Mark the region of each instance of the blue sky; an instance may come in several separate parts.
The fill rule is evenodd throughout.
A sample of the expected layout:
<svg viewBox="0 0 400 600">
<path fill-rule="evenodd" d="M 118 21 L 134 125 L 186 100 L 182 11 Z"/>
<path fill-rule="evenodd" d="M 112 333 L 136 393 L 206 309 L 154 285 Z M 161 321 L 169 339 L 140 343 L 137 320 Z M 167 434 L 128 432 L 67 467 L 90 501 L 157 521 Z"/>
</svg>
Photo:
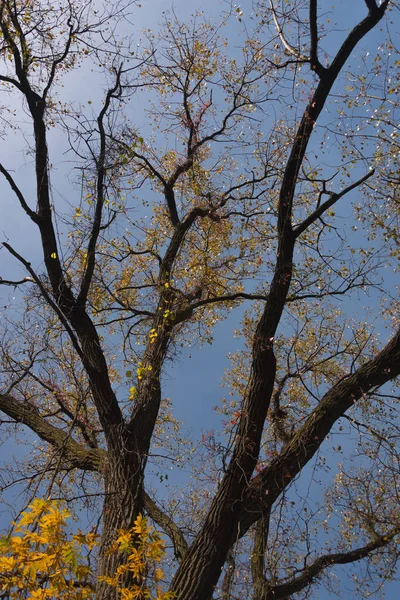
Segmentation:
<svg viewBox="0 0 400 600">
<path fill-rule="evenodd" d="M 224 369 L 228 366 L 227 353 L 240 349 L 240 342 L 233 335 L 233 328 L 237 326 L 242 310 L 238 310 L 226 321 L 217 325 L 214 345 L 184 351 L 165 376 L 165 394 L 174 400 L 177 417 L 184 422 L 184 429 L 189 431 L 197 439 L 210 428 L 218 426 L 219 420 L 213 409 L 223 394 L 220 385 Z M 21 253 L 39 267 L 41 260 L 38 234 L 3 185 L 3 199 L 0 208 L 0 231 L 6 239 Z M 32 184 L 31 176 L 32 157 L 24 152 L 24 145 L 21 135 L 15 134 L 0 142 L 0 161 L 15 166 L 15 176 L 29 198 Z M 53 186 L 59 197 L 64 197 L 71 207 L 79 195 L 71 186 L 65 175 L 68 164 L 68 156 L 64 154 L 66 146 L 59 133 L 55 131 L 50 140 L 50 146 L 54 162 Z M 141 9 L 132 8 L 132 21 L 134 34 L 140 43 L 142 29 L 155 29 L 164 10 L 169 10 L 168 2 L 156 0 L 143 0 Z M 96 102 L 96 89 L 100 90 L 100 82 L 84 68 L 79 74 L 72 77 L 68 91 L 69 96 L 85 102 L 89 100 Z M 188 17 L 197 9 L 201 9 L 207 17 L 218 19 L 227 2 L 205 0 L 201 2 L 177 1 L 172 6 L 181 19 Z M 343 1 L 329 2 L 329 9 L 334 8 L 332 19 L 351 27 L 365 11 L 365 3 L 361 0 Z M 2 268 L 1 277 L 17 277 L 22 272 L 2 249 L 0 255 Z M 1 304 L 12 304 L 14 296 L 19 296 L 10 289 L 0 288 Z M 346 32 L 336 30 L 329 37 L 329 47 L 333 48 L 341 42 Z M 360 47 L 375 46 L 380 43 L 381 32 L 375 31 Z M 400 586 L 393 584 L 387 587 L 387 598 L 397 598 L 400 592 Z M 3 452 L 18 454 L 25 451 L 9 442 L 3 448 Z M 344 588 L 341 597 L 350 597 L 347 578 L 341 577 Z M 328 600 L 335 597 L 319 589 L 318 598 Z M 246 16 L 252 4 L 243 2 L 240 6 Z M 182 482 L 182 475 L 178 475 L 171 478 L 178 484 Z M 26 117 L 22 111 L 17 114 L 20 121 L 25 121 Z M 141 111 L 137 110 L 135 117 L 140 124 Z M 328 7 L 328 3 L 321 2 L 324 6 Z"/>
</svg>

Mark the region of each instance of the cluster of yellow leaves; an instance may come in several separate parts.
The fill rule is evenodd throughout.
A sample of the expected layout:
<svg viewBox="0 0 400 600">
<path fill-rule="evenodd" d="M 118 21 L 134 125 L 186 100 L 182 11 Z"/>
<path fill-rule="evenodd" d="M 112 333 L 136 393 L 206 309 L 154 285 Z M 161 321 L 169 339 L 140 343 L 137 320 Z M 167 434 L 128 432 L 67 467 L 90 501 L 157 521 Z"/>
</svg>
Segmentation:
<svg viewBox="0 0 400 600">
<path fill-rule="evenodd" d="M 159 536 L 149 525 L 147 521 L 143 516 L 139 515 L 130 531 L 121 530 L 112 550 L 126 555 L 126 560 L 119 565 L 113 577 L 106 577 L 102 578 L 107 584 L 118 589 L 120 600 L 173 600 L 174 596 L 171 592 L 164 592 L 161 587 L 161 582 L 163 578 L 163 572 L 158 566 L 165 553 L 164 543 Z M 154 592 L 145 587 L 146 576 L 152 568 L 152 579 L 154 583 Z M 122 583 L 128 575 L 131 580 L 129 587 L 124 587 Z"/>
<path fill-rule="evenodd" d="M 139 381 L 142 379 L 147 372 L 151 372 L 153 368 L 152 365 L 150 365 L 144 366 L 142 362 L 140 360 L 138 363 L 137 373 L 137 377 Z M 151 338 L 151 342 L 153 342 L 155 338 Z"/>
<path fill-rule="evenodd" d="M 92 532 L 69 535 L 67 531 L 67 523 L 70 513 L 58 502 L 49 500 L 35 499 L 14 526 L 14 534 L 0 538 L 0 594 L 16 600 L 43 600 L 47 599 L 90 600 L 95 599 L 95 585 L 87 555 L 96 545 L 98 536 Z M 173 596 L 169 593 L 161 590 L 160 583 L 163 577 L 163 571 L 157 566 L 165 553 L 163 542 L 144 517 L 139 515 L 130 531 L 121 530 L 112 550 L 127 556 L 113 577 L 103 578 L 110 586 L 115 587 L 121 600 L 172 600 Z M 153 570 L 154 592 L 150 591 L 144 584 L 146 577 Z M 129 587 L 124 587 L 121 582 L 129 572 L 133 581 Z"/>
<path fill-rule="evenodd" d="M 0 538 L 0 590 L 11 598 L 18 599 L 27 598 L 31 599 L 62 598 L 85 600 L 93 597 L 93 586 L 89 583 L 90 575 L 90 568 L 87 562 L 82 556 L 81 551 L 85 549 L 85 554 L 95 546 L 97 535 L 91 533 L 68 536 L 65 526 L 70 513 L 58 503 L 53 501 L 36 499 L 22 515 L 18 523 L 13 523 L 15 535 Z"/>
</svg>

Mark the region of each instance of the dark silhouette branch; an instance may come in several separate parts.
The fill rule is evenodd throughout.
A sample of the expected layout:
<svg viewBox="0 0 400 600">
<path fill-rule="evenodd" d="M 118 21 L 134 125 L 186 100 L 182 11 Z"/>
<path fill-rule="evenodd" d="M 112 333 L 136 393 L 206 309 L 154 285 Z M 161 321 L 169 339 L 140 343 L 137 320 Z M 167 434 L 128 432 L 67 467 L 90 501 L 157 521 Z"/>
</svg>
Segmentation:
<svg viewBox="0 0 400 600">
<path fill-rule="evenodd" d="M 296 237 L 298 237 L 326 212 L 331 207 L 335 204 L 344 196 L 361 185 L 371 177 L 372 177 L 376 171 L 372 170 L 349 186 L 340 192 L 336 193 L 330 192 L 324 192 L 330 196 L 330 198 L 319 206 L 314 212 L 301 223 L 294 227 L 294 233 Z"/>
<path fill-rule="evenodd" d="M 377 387 L 381 386 L 400 375 L 400 329 L 379 353 L 360 367 L 353 373 L 341 378 L 323 397 L 302 426 L 284 447 L 279 455 L 253 479 L 248 489 L 241 513 L 241 534 L 245 533 L 261 514 L 262 507 L 271 506 L 301 470 L 312 458 L 323 442 L 336 421 L 346 413 L 355 403 Z"/>
<path fill-rule="evenodd" d="M 32 268 L 30 263 L 27 261 L 7 243 L 3 241 L 3 246 L 23 265 L 30 274 L 33 280 L 39 288 L 43 297 L 47 303 L 54 311 L 57 315 L 69 336 L 74 347 L 78 355 L 83 360 L 83 353 L 78 341 L 67 320 L 57 304 L 53 300 L 40 279 Z"/>
<path fill-rule="evenodd" d="M 27 203 L 21 191 L 15 182 L 8 170 L 7 171 L 1 163 L 0 166 L 0 171 L 4 176 L 18 199 L 22 208 L 31 219 L 34 223 L 38 224 L 39 220 L 37 213 L 30 208 Z"/>
<path fill-rule="evenodd" d="M 256 327 L 252 351 L 251 371 L 242 405 L 242 410 L 230 463 L 211 505 L 202 527 L 177 571 L 170 588 L 183 600 L 193 597 L 192 579 L 187 573 L 196 563 L 196 594 L 205 598 L 211 597 L 227 555 L 234 542 L 238 515 L 241 528 L 247 531 L 260 515 L 260 494 L 262 499 L 268 489 L 268 505 L 274 501 L 292 479 L 314 454 L 335 421 L 334 411 L 327 411 L 320 417 L 317 410 L 324 405 L 323 400 L 310 417 L 311 422 L 303 440 L 296 435 L 284 448 L 279 458 L 271 462 L 266 482 L 260 475 L 254 480 L 261 483 L 255 486 L 256 503 L 247 488 L 259 455 L 264 424 L 273 391 L 276 372 L 276 361 L 273 347 L 274 339 L 285 305 L 292 277 L 294 248 L 296 237 L 292 228 L 293 200 L 300 170 L 314 127 L 339 73 L 356 45 L 382 18 L 388 4 L 386 0 L 376 12 L 370 14 L 349 33 L 330 66 L 324 73 L 303 115 L 294 140 L 284 173 L 278 201 L 278 220 L 277 224 L 278 244 L 274 273 L 264 311 Z M 247 512 L 242 517 L 242 509 L 236 515 L 232 508 L 235 504 L 242 505 L 243 498 L 250 494 L 251 500 L 243 504 Z M 360 396 L 362 392 L 356 385 L 347 396 L 351 406 L 358 389 Z M 396 350 L 390 348 L 388 360 L 392 366 L 391 359 Z M 320 428 L 315 431 L 314 416 Z M 386 376 L 384 382 L 392 379 L 394 375 Z M 381 377 L 374 371 L 377 382 Z M 400 360 L 396 367 L 400 371 Z"/>
<path fill-rule="evenodd" d="M 369 12 L 373 12 L 377 10 L 378 6 L 377 5 L 376 0 L 364 0 Z"/>
<path fill-rule="evenodd" d="M 317 73 L 320 77 L 325 73 L 325 69 L 320 62 L 318 58 L 318 35 L 317 12 L 317 0 L 310 0 L 309 16 L 310 26 L 310 63 L 311 69 Z"/>
<path fill-rule="evenodd" d="M 116 79 L 113 87 L 108 90 L 106 96 L 103 106 L 97 119 L 97 123 L 100 136 L 100 147 L 96 165 L 97 171 L 97 180 L 96 184 L 97 192 L 95 211 L 90 237 L 87 249 L 86 264 L 80 290 L 77 300 L 78 305 L 85 305 L 88 295 L 96 263 L 96 248 L 98 239 L 102 226 L 101 224 L 103 208 L 105 200 L 105 181 L 107 170 L 105 165 L 106 157 L 106 133 L 104 125 L 104 119 L 111 104 L 113 98 L 119 98 L 122 92 L 121 87 L 121 81 L 122 65 L 116 72 Z"/>
<path fill-rule="evenodd" d="M 347 564 L 362 560 L 367 557 L 375 551 L 388 545 L 400 531 L 400 527 L 396 527 L 390 532 L 363 546 L 347 552 L 333 553 L 322 556 L 318 558 L 311 564 L 304 569 L 301 574 L 286 582 L 271 586 L 267 585 L 267 590 L 262 594 L 255 597 L 254 600 L 278 600 L 290 597 L 294 594 L 299 592 L 314 582 L 323 572 L 326 568 L 341 564 Z"/>
<path fill-rule="evenodd" d="M 25 277 L 21 280 L 17 281 L 13 280 L 7 280 L 0 277 L 0 285 L 4 285 L 13 286 L 15 287 L 26 283 L 30 283 L 34 282 L 34 279 L 29 277 Z"/>
</svg>

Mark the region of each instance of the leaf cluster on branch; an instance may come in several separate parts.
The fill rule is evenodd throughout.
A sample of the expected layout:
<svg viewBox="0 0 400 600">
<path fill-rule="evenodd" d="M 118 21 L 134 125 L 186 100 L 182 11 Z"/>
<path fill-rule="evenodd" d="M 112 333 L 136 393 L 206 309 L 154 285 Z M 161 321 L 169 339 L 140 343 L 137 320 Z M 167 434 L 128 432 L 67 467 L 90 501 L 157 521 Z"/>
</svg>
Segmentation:
<svg viewBox="0 0 400 600">
<path fill-rule="evenodd" d="M 185 23 L 171 8 L 157 31 L 145 30 L 140 45 L 130 34 L 138 7 L 129 0 L 112 0 L 106 5 L 93 0 L 2 0 L 0 8 L 0 84 L 5 105 L 1 134 L 29 148 L 23 176 L 17 155 L 3 153 L 0 164 L 4 195 L 21 222 L 34 229 L 36 236 L 25 240 L 6 213 L 1 251 L 5 270 L 11 263 L 14 275 L 0 272 L 1 290 L 15 289 L 1 313 L 0 355 L 1 373 L 0 405 L 3 440 L 16 435 L 34 444 L 32 452 L 1 471 L 0 486 L 4 492 L 22 484 L 27 502 L 36 499 L 21 520 L 34 528 L 3 541 L 4 597 L 20 597 L 17 577 L 25 577 L 31 597 L 93 597 L 110 600 L 150 597 L 194 600 L 250 598 L 264 600 L 307 596 L 342 564 L 354 567 L 358 593 L 369 595 L 394 576 L 399 550 L 399 464 L 398 377 L 400 373 L 400 333 L 396 290 L 399 210 L 398 75 L 400 62 L 394 58 L 395 1 L 356 0 L 352 28 L 318 0 L 255 2 L 252 14 L 231 6 L 215 23 L 200 11 Z M 219 428 L 206 401 L 209 373 L 189 367 L 198 347 L 211 352 L 212 375 L 220 364 L 226 395 L 215 406 Z M 70 538 L 65 534 L 66 511 L 36 497 L 58 497 L 67 502 L 75 515 L 82 509 L 101 538 L 96 549 L 87 546 L 90 534 Z M 184 398 L 169 397 L 168 385 L 177 368 L 194 379 Z M 183 402 L 205 419 L 201 436 L 189 433 L 181 418 Z M 224 321 L 235 328 L 227 371 L 223 371 Z M 169 485 L 171 465 L 181 474 Z M 83 72 L 87 85 L 75 82 Z M 164 555 L 160 535 L 168 541 Z"/>
</svg>

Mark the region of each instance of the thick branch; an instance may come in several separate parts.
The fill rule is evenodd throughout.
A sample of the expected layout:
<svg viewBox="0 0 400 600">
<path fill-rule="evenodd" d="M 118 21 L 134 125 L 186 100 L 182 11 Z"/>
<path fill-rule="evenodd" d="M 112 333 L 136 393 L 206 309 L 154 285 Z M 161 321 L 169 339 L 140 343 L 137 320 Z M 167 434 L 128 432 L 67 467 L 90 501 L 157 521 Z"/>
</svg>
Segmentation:
<svg viewBox="0 0 400 600">
<path fill-rule="evenodd" d="M 0 394 L 0 410 L 6 414 L 17 422 L 27 426 L 43 440 L 48 443 L 59 452 L 63 459 L 69 462 L 72 467 L 88 471 L 102 472 L 106 459 L 106 454 L 104 450 L 98 449 L 87 449 L 82 446 L 73 439 L 70 433 L 64 431 L 48 423 L 39 413 L 35 407 L 26 402 L 24 403 L 17 401 L 13 396 L 9 395 Z"/>
<path fill-rule="evenodd" d="M 285 385 L 288 379 L 294 375 L 287 373 L 278 383 L 272 397 L 272 415 L 271 413 L 272 422 L 274 426 L 276 434 L 279 440 L 285 443 L 289 441 L 291 436 L 285 428 L 284 421 L 285 415 L 280 406 L 280 399 Z"/>
<path fill-rule="evenodd" d="M 170 218 L 173 225 L 175 227 L 179 226 L 180 222 L 177 210 L 173 185 L 175 184 L 167 182 L 164 187 L 164 195 L 166 200 Z"/>
<path fill-rule="evenodd" d="M 159 281 L 162 286 L 165 282 L 165 277 L 171 272 L 175 260 L 187 233 L 198 217 L 205 217 L 209 212 L 209 210 L 205 208 L 197 207 L 192 209 L 184 221 L 176 228 L 160 265 L 160 274 Z"/>
<path fill-rule="evenodd" d="M 311 69 L 315 71 L 319 76 L 322 76 L 325 70 L 321 64 L 318 58 L 318 37 L 317 14 L 317 0 L 310 0 L 310 8 L 309 12 L 310 16 L 310 57 Z"/>
<path fill-rule="evenodd" d="M 378 7 L 377 8 L 376 0 L 364 0 L 367 7 L 370 12 L 372 12 L 376 11 Z"/>
<path fill-rule="evenodd" d="M 35 141 L 35 157 L 38 209 L 36 222 L 40 230 L 44 260 L 51 285 L 54 301 L 35 275 L 28 262 L 21 258 L 11 248 L 4 244 L 24 265 L 38 284 L 45 299 L 56 312 L 61 322 L 68 332 L 88 375 L 93 396 L 99 416 L 107 441 L 111 443 L 118 454 L 122 437 L 119 428 L 124 421 L 109 378 L 107 365 L 97 332 L 90 318 L 82 306 L 78 306 L 71 289 L 67 283 L 62 265 L 58 253 L 57 241 L 52 216 L 52 211 L 49 190 L 49 161 L 46 136 L 45 111 L 45 100 L 33 91 L 26 74 L 18 60 L 18 49 L 15 48 L 15 65 L 16 73 L 21 83 L 21 89 L 27 101 L 33 122 Z M 79 341 L 78 345 L 73 329 Z M 18 189 L 14 190 L 18 196 Z"/>
<path fill-rule="evenodd" d="M 251 569 L 254 591 L 253 600 L 257 600 L 262 597 L 263 594 L 266 589 L 265 566 L 265 556 L 269 531 L 270 515 L 270 509 L 257 522 L 254 537 L 253 551 L 251 557 Z"/>
<path fill-rule="evenodd" d="M 174 555 L 178 562 L 181 562 L 187 551 L 188 545 L 184 537 L 182 532 L 173 520 L 169 517 L 167 513 L 163 511 L 149 495 L 145 491 L 144 496 L 144 506 L 149 516 L 155 523 L 161 527 L 171 540 L 174 548 Z"/>
<path fill-rule="evenodd" d="M 280 455 L 276 458 L 258 475 L 251 481 L 243 506 L 241 517 L 241 534 L 244 534 L 259 517 L 266 506 L 271 506 L 284 490 L 316 453 L 337 420 L 341 417 L 361 398 L 376 388 L 381 386 L 400 375 L 400 329 L 382 350 L 373 358 L 360 367 L 353 373 L 343 378 L 326 393 L 307 419 L 305 423 L 284 447 Z"/>
<path fill-rule="evenodd" d="M 377 549 L 387 546 L 399 532 L 400 528 L 396 528 L 389 533 L 363 546 L 347 552 L 327 554 L 316 559 L 312 564 L 305 568 L 299 576 L 285 583 L 272 586 L 262 595 L 257 596 L 257 600 L 277 600 L 287 598 L 300 591 L 311 584 L 326 568 L 338 564 L 347 564 L 355 562 L 367 557 Z"/>
<path fill-rule="evenodd" d="M 234 583 L 235 575 L 236 558 L 235 553 L 233 549 L 231 549 L 228 554 L 225 567 L 225 573 L 222 584 L 221 589 L 221 600 L 231 600 L 232 596 L 232 588 Z"/>
<path fill-rule="evenodd" d="M 97 242 L 101 228 L 102 213 L 105 199 L 104 195 L 106 171 L 105 165 L 106 153 L 106 134 L 104 126 L 104 119 L 113 98 L 118 98 L 121 93 L 121 85 L 120 81 L 122 69 L 120 66 L 116 74 L 116 80 L 114 86 L 107 91 L 106 97 L 104 103 L 97 120 L 100 137 L 100 148 L 96 166 L 97 168 L 97 199 L 91 233 L 87 250 L 86 266 L 83 277 L 79 294 L 77 300 L 78 304 L 84 305 L 86 303 L 96 263 L 96 248 Z"/>
<path fill-rule="evenodd" d="M 9 83 L 15 87 L 19 90 L 22 91 L 20 83 L 16 80 L 12 78 L 2 75 L 0 75 L 0 81 L 2 81 L 6 83 Z"/>
<path fill-rule="evenodd" d="M 382 18 L 388 3 L 386 0 L 376 12 L 371 13 L 350 32 L 331 65 L 325 72 L 306 109 L 296 133 L 281 185 L 278 207 L 278 243 L 276 263 L 265 309 L 255 331 L 251 370 L 230 464 L 210 507 L 202 528 L 190 548 L 171 584 L 171 589 L 183 600 L 195 597 L 210 598 L 235 537 L 237 520 L 248 483 L 256 465 L 265 419 L 273 391 L 276 372 L 276 363 L 273 347 L 274 338 L 284 309 L 293 271 L 293 252 L 296 238 L 291 226 L 293 201 L 299 173 L 313 129 L 340 71 L 356 45 Z M 260 494 L 271 485 L 275 489 L 271 496 L 275 499 L 315 452 L 326 435 L 314 437 L 314 428 L 310 427 L 312 435 L 305 435 L 306 439 L 297 445 L 292 441 L 283 448 L 290 454 L 273 461 L 275 468 L 268 472 L 267 482 L 262 481 L 256 488 L 257 502 L 248 503 L 249 514 L 243 515 L 252 525 L 260 516 Z M 280 468 L 283 457 L 287 471 Z M 325 430 L 323 418 L 320 425 L 321 432 Z M 334 413 L 328 411 L 331 418 Z M 316 447 L 316 439 L 320 440 Z"/>
</svg>

